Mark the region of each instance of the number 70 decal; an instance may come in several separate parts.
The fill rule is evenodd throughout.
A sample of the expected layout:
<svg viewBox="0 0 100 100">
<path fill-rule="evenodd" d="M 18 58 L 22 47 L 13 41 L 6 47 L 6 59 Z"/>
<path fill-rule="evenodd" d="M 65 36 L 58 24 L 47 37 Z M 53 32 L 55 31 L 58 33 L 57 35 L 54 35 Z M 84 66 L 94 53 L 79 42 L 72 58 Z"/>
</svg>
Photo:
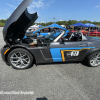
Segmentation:
<svg viewBox="0 0 100 100">
<path fill-rule="evenodd" d="M 65 57 L 64 53 L 67 52 L 67 56 L 74 57 L 75 57 L 79 56 L 80 52 L 81 51 L 85 49 L 91 49 L 89 48 L 83 48 L 79 50 L 61 50 L 61 53 L 63 62 L 65 62 Z"/>
<path fill-rule="evenodd" d="M 79 51 L 72 51 L 71 54 L 71 56 L 79 56 Z"/>
</svg>

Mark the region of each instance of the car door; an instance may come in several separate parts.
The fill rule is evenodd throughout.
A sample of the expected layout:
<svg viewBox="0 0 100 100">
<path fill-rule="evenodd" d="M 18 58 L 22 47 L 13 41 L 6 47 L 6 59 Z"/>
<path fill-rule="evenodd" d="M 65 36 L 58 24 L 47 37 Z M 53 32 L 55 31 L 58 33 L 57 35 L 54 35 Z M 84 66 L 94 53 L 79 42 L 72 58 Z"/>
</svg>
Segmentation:
<svg viewBox="0 0 100 100">
<path fill-rule="evenodd" d="M 58 62 L 73 61 L 82 61 L 80 60 L 84 59 L 85 56 L 87 51 L 87 50 L 91 49 L 88 47 L 88 45 L 87 41 L 76 41 L 78 42 L 75 41 L 73 42 L 65 42 L 62 44 L 61 44 L 58 42 L 54 42 L 50 44 L 50 51 L 52 56 L 53 62 Z"/>
</svg>

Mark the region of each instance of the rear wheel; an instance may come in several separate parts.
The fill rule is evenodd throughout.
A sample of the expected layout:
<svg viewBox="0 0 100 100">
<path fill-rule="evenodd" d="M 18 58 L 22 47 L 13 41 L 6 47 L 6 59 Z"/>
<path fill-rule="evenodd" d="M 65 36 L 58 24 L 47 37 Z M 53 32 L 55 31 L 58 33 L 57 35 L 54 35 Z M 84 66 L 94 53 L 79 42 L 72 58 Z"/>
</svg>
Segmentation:
<svg viewBox="0 0 100 100">
<path fill-rule="evenodd" d="M 13 68 L 18 69 L 26 69 L 30 67 L 31 67 L 31 66 L 33 63 L 33 57 L 27 50 L 23 49 L 19 48 L 21 49 L 17 48 L 19 49 L 15 49 L 9 53 L 8 57 L 8 61 Z"/>
<path fill-rule="evenodd" d="M 93 53 L 86 58 L 85 61 L 90 67 L 96 67 L 100 65 L 100 51 Z"/>
</svg>

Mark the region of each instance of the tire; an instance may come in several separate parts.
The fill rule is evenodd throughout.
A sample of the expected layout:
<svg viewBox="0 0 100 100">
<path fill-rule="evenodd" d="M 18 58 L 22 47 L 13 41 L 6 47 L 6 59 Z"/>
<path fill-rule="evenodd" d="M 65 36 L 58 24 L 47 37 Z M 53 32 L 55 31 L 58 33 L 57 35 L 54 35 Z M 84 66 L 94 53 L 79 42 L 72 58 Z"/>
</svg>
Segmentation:
<svg viewBox="0 0 100 100">
<path fill-rule="evenodd" d="M 9 53 L 8 57 L 8 61 L 11 66 L 15 69 L 20 69 L 18 70 L 26 69 L 32 66 L 33 62 L 33 57 L 27 50 L 20 48 L 18 48 L 13 50 Z"/>
<path fill-rule="evenodd" d="M 100 51 L 98 51 L 96 52 L 91 54 L 83 61 L 87 64 L 88 64 L 89 67 L 96 67 L 100 65 Z"/>
</svg>

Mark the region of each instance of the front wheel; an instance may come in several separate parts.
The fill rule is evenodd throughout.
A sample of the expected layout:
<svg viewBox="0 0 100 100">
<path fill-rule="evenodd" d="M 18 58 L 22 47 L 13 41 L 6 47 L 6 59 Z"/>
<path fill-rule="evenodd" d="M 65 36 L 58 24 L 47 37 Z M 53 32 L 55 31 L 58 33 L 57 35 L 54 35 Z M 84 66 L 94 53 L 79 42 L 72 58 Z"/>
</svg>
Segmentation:
<svg viewBox="0 0 100 100">
<path fill-rule="evenodd" d="M 90 67 L 96 67 L 100 65 L 100 51 L 93 53 L 86 58 L 85 61 Z"/>
<path fill-rule="evenodd" d="M 33 63 L 33 57 L 27 50 L 23 49 L 19 48 L 21 49 L 17 48 L 19 49 L 15 49 L 10 52 L 8 56 L 8 61 L 11 66 L 16 69 L 21 69 L 19 70 L 23 69 L 27 69 L 27 68 L 31 67 L 31 66 Z"/>
</svg>

